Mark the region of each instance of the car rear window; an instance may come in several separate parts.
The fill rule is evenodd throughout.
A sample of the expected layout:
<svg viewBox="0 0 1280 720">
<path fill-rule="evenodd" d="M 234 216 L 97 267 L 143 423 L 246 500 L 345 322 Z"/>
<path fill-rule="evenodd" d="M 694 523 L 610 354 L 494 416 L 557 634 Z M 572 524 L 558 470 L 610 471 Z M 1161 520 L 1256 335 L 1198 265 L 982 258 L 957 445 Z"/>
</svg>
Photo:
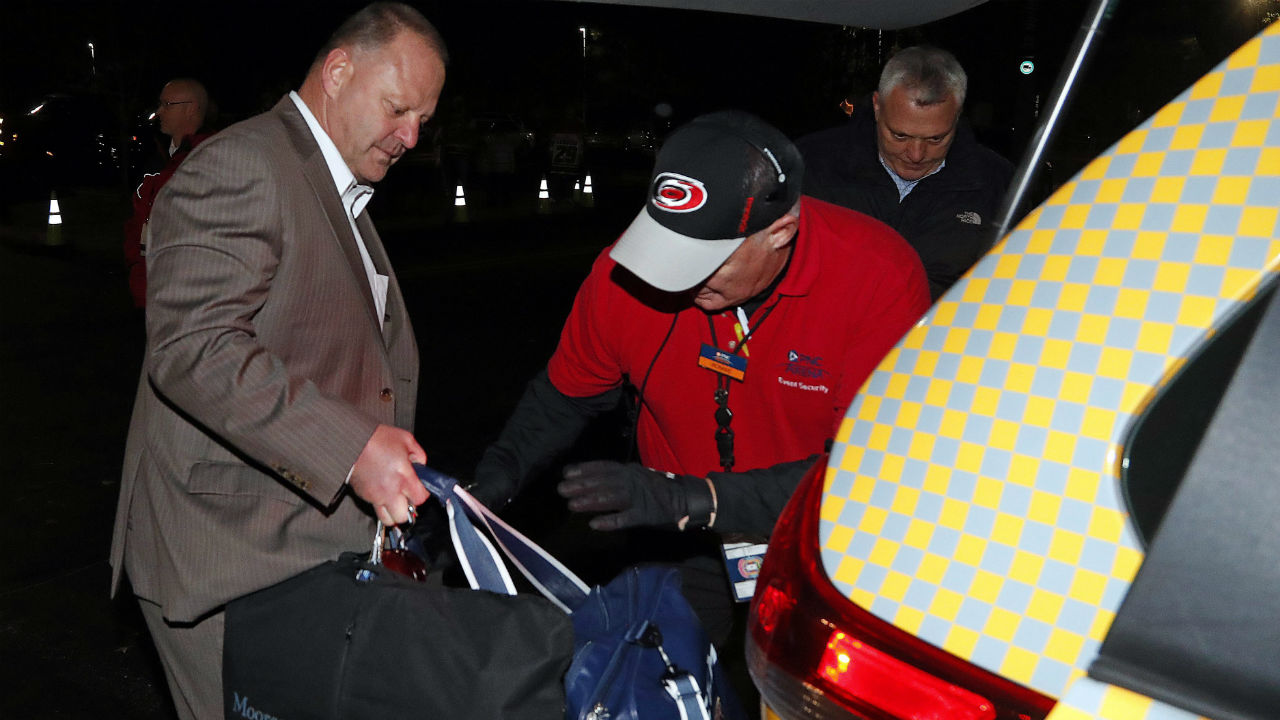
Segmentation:
<svg viewBox="0 0 1280 720">
<path fill-rule="evenodd" d="M 1132 427 L 1123 460 L 1121 482 L 1133 523 L 1145 547 L 1158 528 L 1252 336 L 1275 288 L 1274 283 L 1261 291 L 1191 357 L 1180 372 L 1166 385 Z"/>
</svg>

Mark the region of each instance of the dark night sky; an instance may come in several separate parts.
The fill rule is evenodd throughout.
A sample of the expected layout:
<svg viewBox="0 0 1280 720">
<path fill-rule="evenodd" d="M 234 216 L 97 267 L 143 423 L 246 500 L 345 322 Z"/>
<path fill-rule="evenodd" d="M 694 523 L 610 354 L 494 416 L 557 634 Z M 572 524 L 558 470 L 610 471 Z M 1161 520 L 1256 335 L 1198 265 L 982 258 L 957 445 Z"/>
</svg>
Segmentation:
<svg viewBox="0 0 1280 720">
<path fill-rule="evenodd" d="M 992 0 L 962 14 L 915 30 L 886 33 L 801 22 L 708 13 L 533 0 L 451 2 L 431 0 L 414 3 L 441 28 L 453 56 L 441 112 L 507 111 L 521 115 L 536 128 L 555 124 L 561 115 L 574 114 L 585 87 L 589 124 L 645 122 L 658 101 L 671 103 L 677 121 L 703 111 L 731 105 L 755 111 L 794 135 L 838 121 L 835 105 L 853 83 L 873 80 L 879 64 L 878 45 L 927 41 L 952 49 L 971 74 L 969 111 L 990 144 L 1012 156 L 1020 153 L 1037 91 L 1043 99 L 1089 4 L 1086 0 Z M 364 2 L 283 0 L 223 0 L 191 4 L 109 0 L 5 0 L 0 28 L 0 113 L 10 115 L 28 108 L 45 92 L 93 89 L 129 111 L 149 108 L 165 78 L 188 74 L 204 80 L 230 120 L 264 109 L 298 83 L 314 52 L 340 20 Z M 1198 0 L 1176 3 L 1117 2 L 1106 49 L 1098 54 L 1080 102 L 1118 109 L 1115 128 L 1075 128 L 1076 134 L 1113 136 L 1159 106 L 1224 55 L 1245 22 L 1223 10 L 1246 0 Z M 1031 80 L 1017 75 L 1018 60 L 1032 53 L 1040 70 Z M 578 26 L 592 28 L 591 52 L 584 71 Z M 88 42 L 96 47 L 96 75 L 92 80 Z"/>
<path fill-rule="evenodd" d="M 415 2 L 441 28 L 454 56 L 449 93 L 527 96 L 578 86 L 579 24 L 603 33 L 596 41 L 608 49 L 625 49 L 631 83 L 694 89 L 693 96 L 748 94 L 767 99 L 787 94 L 781 86 L 806 87 L 832 68 L 823 54 L 839 27 L 746 16 L 561 2 L 473 0 L 469 2 Z M 6 0 L 4 15 L 25 20 L 0 23 L 0 108 L 10 111 L 43 93 L 87 82 L 91 66 L 87 43 L 95 42 L 100 85 L 114 91 L 153 93 L 162 79 L 186 72 L 206 79 L 231 110 L 255 103 L 260 92 L 296 82 L 316 48 L 338 22 L 363 1 L 225 0 L 203 3 L 103 0 Z M 1019 37 L 992 44 L 991 34 L 1016 34 L 1031 0 L 996 0 L 938 25 L 939 41 L 946 39 L 966 64 L 993 51 L 1017 52 Z M 1084 0 L 1071 0 L 1053 5 L 1084 7 Z"/>
</svg>

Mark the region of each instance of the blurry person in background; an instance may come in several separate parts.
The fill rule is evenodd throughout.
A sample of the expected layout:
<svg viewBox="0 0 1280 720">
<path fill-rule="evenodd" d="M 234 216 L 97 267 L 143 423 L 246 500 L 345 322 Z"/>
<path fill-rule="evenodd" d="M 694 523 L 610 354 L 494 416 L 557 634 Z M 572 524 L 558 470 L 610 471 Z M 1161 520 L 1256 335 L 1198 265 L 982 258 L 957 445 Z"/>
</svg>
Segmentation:
<svg viewBox="0 0 1280 720">
<path fill-rule="evenodd" d="M 169 139 L 167 152 L 155 168 L 147 171 L 132 196 L 132 213 L 124 227 L 124 253 L 128 274 L 129 289 L 135 307 L 144 308 L 146 300 L 146 268 L 145 264 L 151 212 L 156 196 L 191 150 L 210 135 L 205 123 L 209 117 L 210 103 L 208 92 L 203 84 L 191 78 L 177 78 L 165 84 L 160 94 L 155 113 L 162 134 Z"/>
</svg>

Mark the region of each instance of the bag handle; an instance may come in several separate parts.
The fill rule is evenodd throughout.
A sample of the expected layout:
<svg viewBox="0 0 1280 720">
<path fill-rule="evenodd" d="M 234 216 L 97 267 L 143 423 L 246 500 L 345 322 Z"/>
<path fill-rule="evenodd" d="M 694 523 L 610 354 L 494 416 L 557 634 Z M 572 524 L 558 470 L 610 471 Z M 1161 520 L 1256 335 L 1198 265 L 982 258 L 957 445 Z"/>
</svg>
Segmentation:
<svg viewBox="0 0 1280 720">
<path fill-rule="evenodd" d="M 460 500 L 459 493 L 465 493 L 453 478 L 415 463 L 414 467 L 420 480 L 433 498 L 443 505 L 447 513 L 451 538 L 460 564 L 471 588 L 515 596 L 517 591 L 505 564 L 490 542 L 475 527 L 465 512 L 458 512 L 455 500 Z"/>
<path fill-rule="evenodd" d="M 421 481 L 431 494 L 444 504 L 448 511 L 457 552 L 465 568 L 468 564 L 483 565 L 475 562 L 474 545 L 462 546 L 456 539 L 469 531 L 484 542 L 484 546 L 492 553 L 492 547 L 475 526 L 481 525 L 497 543 L 502 552 L 548 600 L 570 614 L 585 602 L 590 591 L 589 586 L 547 551 L 512 527 L 477 500 L 453 478 L 428 467 L 415 464 L 415 468 Z M 455 518 L 454 499 L 460 503 L 464 512 Z M 506 567 L 495 555 L 495 560 L 505 575 Z"/>
</svg>

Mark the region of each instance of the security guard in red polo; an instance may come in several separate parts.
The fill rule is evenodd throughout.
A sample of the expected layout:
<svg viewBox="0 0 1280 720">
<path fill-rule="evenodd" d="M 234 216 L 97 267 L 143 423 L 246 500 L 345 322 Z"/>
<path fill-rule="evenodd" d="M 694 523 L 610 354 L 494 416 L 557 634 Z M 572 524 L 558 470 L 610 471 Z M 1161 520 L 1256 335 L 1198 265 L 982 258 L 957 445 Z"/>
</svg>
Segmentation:
<svg viewBox="0 0 1280 720">
<path fill-rule="evenodd" d="M 492 507 L 501 506 L 575 441 L 592 418 L 615 407 L 628 383 L 636 393 L 635 435 L 640 462 L 591 461 L 566 467 L 558 490 L 573 511 L 595 513 L 589 527 L 607 531 L 639 526 L 671 529 L 676 542 L 693 548 L 681 560 L 685 593 L 717 644 L 724 643 L 732 625 L 732 599 L 717 534 L 742 533 L 766 538 L 799 480 L 836 431 L 853 396 L 885 354 L 930 306 L 927 280 L 917 254 L 893 229 L 867 216 L 801 195 L 803 160 L 783 133 L 748 113 L 728 111 L 701 116 L 672 133 L 659 152 L 646 205 L 618 241 L 599 256 L 578 294 L 547 369 L 531 382 L 497 441 L 488 447 L 476 471 L 475 494 Z"/>
</svg>

